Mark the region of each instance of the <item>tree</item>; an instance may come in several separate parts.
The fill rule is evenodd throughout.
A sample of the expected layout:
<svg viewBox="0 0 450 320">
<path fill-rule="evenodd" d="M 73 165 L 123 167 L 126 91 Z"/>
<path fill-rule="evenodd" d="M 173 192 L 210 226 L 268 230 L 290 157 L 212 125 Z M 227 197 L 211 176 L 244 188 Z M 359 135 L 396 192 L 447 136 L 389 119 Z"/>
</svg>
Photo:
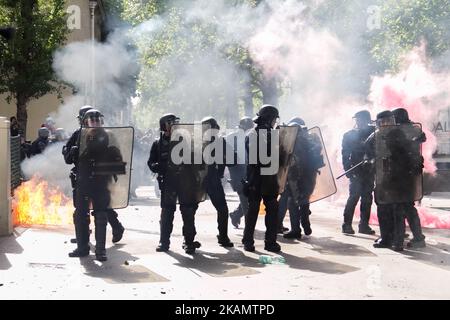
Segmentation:
<svg viewBox="0 0 450 320">
<path fill-rule="evenodd" d="M 57 93 L 60 99 L 64 84 L 58 82 L 52 68 L 52 55 L 65 41 L 69 31 L 66 23 L 65 0 L 0 0 L 0 24 L 14 25 L 16 32 L 11 44 L 2 47 L 0 54 L 1 64 L 0 93 L 7 93 L 7 103 L 15 100 L 17 109 L 17 119 L 21 128 L 26 136 L 27 114 L 27 105 L 33 99 L 37 99 L 49 93 Z"/>
<path fill-rule="evenodd" d="M 450 0 L 387 0 L 382 2 L 381 11 L 382 22 L 381 23 L 381 30 L 374 32 L 370 40 L 371 44 L 371 52 L 373 56 L 379 63 L 384 65 L 388 68 L 394 70 L 398 68 L 398 64 L 402 55 L 421 43 L 424 40 L 427 45 L 427 54 L 432 57 L 439 56 L 450 48 Z"/>
</svg>

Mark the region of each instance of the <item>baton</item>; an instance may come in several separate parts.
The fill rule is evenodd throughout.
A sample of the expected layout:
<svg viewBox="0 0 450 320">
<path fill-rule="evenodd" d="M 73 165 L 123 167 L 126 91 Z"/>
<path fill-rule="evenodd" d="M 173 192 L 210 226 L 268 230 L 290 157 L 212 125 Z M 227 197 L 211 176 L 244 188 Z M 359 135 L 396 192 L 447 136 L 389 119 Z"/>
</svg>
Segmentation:
<svg viewBox="0 0 450 320">
<path fill-rule="evenodd" d="M 363 160 L 354 166 L 337 177 L 336 180 L 337 180 L 346 175 L 346 174 L 351 172 L 363 164 L 368 163 L 372 163 L 375 161 L 372 159 L 370 160 L 366 159 L 364 160 Z"/>
</svg>

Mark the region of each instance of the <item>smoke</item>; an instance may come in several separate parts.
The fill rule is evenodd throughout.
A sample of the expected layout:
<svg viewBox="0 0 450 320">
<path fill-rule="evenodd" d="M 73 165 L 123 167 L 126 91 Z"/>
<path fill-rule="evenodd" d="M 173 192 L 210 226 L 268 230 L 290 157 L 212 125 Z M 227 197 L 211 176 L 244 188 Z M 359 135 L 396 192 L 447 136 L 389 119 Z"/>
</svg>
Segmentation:
<svg viewBox="0 0 450 320">
<path fill-rule="evenodd" d="M 37 174 L 49 183 L 53 187 L 58 187 L 65 195 L 70 196 L 71 194 L 71 187 L 69 178 L 70 168 L 65 162 L 61 153 L 64 143 L 62 142 L 49 144 L 43 153 L 34 156 L 26 159 L 21 164 L 21 168 L 26 180 L 30 180 L 33 175 Z"/>
<path fill-rule="evenodd" d="M 381 77 L 375 77 L 372 82 L 370 98 L 377 112 L 387 109 L 391 110 L 400 107 L 407 109 L 411 120 L 422 124 L 423 130 L 427 136 L 427 140 L 423 145 L 423 154 L 425 161 L 425 172 L 432 173 L 436 172 L 436 166 L 435 161 L 432 156 L 436 149 L 438 143 L 433 131 L 433 123 L 438 118 L 439 112 L 450 105 L 450 98 L 448 94 L 448 88 L 450 88 L 450 73 L 433 71 L 430 61 L 427 61 L 425 53 L 425 45 L 415 48 L 404 57 L 402 70 L 396 74 L 387 74 Z"/>
<path fill-rule="evenodd" d="M 111 125 L 122 124 L 128 124 L 129 119 L 130 97 L 134 94 L 135 78 L 139 70 L 137 63 L 137 57 L 124 30 L 120 30 L 111 34 L 105 43 L 101 43 L 88 41 L 71 43 L 56 52 L 54 56 L 53 68 L 59 79 L 71 85 L 75 91 L 75 95 L 59 108 L 54 117 L 67 127 L 74 129 L 77 125 L 75 118 L 80 107 L 84 105 L 93 105 L 104 113 L 106 123 Z M 68 115 L 72 115 L 71 119 Z"/>
<path fill-rule="evenodd" d="M 449 88 L 448 75 L 438 71 L 440 65 L 448 66 L 448 61 L 442 58 L 432 69 L 431 62 L 424 59 L 423 49 L 416 49 L 406 57 L 403 68 L 396 74 L 389 73 L 370 79 L 369 74 L 375 74 L 371 61 L 364 55 L 363 42 L 369 32 L 367 25 L 367 9 L 374 1 L 353 1 L 343 13 L 344 5 L 337 2 L 329 6 L 337 6 L 330 16 L 319 14 L 328 6 L 329 1 L 271 0 L 260 1 L 256 7 L 244 2 L 232 5 L 224 0 L 171 1 L 171 9 L 134 27 L 118 29 L 110 35 L 105 43 L 95 43 L 93 47 L 91 42 L 71 43 L 57 52 L 54 58 L 54 68 L 59 78 L 75 87 L 75 96 L 66 101 L 53 116 L 58 125 L 72 130 L 77 127 L 76 115 L 80 105 L 92 103 L 91 79 L 95 73 L 95 103 L 105 115 L 106 123 L 127 125 L 134 121 L 144 131 L 151 127 L 155 127 L 161 115 L 168 112 L 177 113 L 183 122 L 192 122 L 208 115 L 214 116 L 221 123 L 232 129 L 243 114 L 243 97 L 249 90 L 249 83 L 258 78 L 251 65 L 267 79 L 276 79 L 280 85 L 277 89 L 280 96 L 278 103 L 282 123 L 295 116 L 303 118 L 309 127 L 320 126 L 335 175 L 342 170 L 340 155 L 343 134 L 353 127 L 352 114 L 362 109 L 368 109 L 374 118 L 377 112 L 401 106 L 408 109 L 412 120 L 423 124 L 428 139 L 423 148 L 427 173 L 436 169 L 432 157 L 437 144 L 432 132 L 432 123 L 440 109 L 448 105 L 448 97 L 443 94 Z M 135 93 L 135 80 L 140 69 L 139 82 L 141 90 L 133 107 L 129 100 Z M 261 92 L 254 86 L 250 88 L 254 102 L 260 102 Z M 346 179 L 341 179 L 338 189 L 345 192 Z M 148 150 L 143 150 L 142 158 L 148 155 Z"/>
<path fill-rule="evenodd" d="M 432 211 L 428 208 L 419 206 L 417 208 L 418 215 L 420 219 L 421 225 L 423 228 L 444 229 L 450 229 L 450 213 L 444 211 L 437 213 Z M 370 216 L 369 223 L 371 225 L 379 225 L 378 217 L 376 211 L 372 211 Z M 358 207 L 355 210 L 355 217 L 358 218 L 360 217 L 360 211 Z"/>
</svg>

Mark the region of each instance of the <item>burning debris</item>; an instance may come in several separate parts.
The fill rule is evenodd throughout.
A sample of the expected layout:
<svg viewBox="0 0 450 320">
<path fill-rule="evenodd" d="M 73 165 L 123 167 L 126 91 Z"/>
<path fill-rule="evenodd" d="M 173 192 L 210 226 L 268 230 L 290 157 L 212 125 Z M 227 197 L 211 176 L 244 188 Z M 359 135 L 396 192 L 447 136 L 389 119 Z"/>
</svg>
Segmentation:
<svg viewBox="0 0 450 320">
<path fill-rule="evenodd" d="M 12 204 L 13 210 L 13 222 L 15 226 L 22 225 L 63 225 L 72 224 L 72 218 L 73 210 L 72 200 L 62 193 L 59 188 L 53 186 L 36 174 L 30 180 L 23 183 L 14 191 L 14 196 Z"/>
</svg>

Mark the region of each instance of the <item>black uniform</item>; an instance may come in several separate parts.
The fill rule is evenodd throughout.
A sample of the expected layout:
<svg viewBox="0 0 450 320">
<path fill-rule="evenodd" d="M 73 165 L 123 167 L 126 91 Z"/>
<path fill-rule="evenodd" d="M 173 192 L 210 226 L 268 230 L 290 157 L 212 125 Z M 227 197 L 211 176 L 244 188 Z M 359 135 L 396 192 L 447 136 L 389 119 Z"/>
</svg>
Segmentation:
<svg viewBox="0 0 450 320">
<path fill-rule="evenodd" d="M 79 150 L 79 143 L 81 128 L 78 128 L 72 135 L 67 142 L 63 149 L 63 154 L 66 164 L 74 164 L 74 166 L 71 170 L 70 175 L 72 189 L 73 195 L 73 201 L 75 209 L 77 204 L 76 197 L 77 181 Z M 120 241 L 121 238 L 124 231 L 124 228 L 118 219 L 118 213 L 113 209 L 107 208 L 107 219 L 111 226 L 113 234 L 113 243 Z M 89 213 L 81 217 L 76 215 L 76 210 L 74 216 L 74 224 L 78 223 L 87 224 L 89 225 L 90 221 L 90 217 Z M 86 220 L 82 222 L 79 220 Z"/>
<path fill-rule="evenodd" d="M 75 195 L 76 202 L 75 217 L 76 222 L 75 227 L 77 238 L 78 251 L 89 250 L 89 226 L 86 218 L 89 214 L 90 205 L 92 203 L 95 226 L 95 240 L 96 238 L 95 252 L 98 259 L 102 261 L 106 260 L 106 251 L 105 247 L 108 210 L 111 200 L 111 195 L 109 189 L 109 185 L 114 177 L 111 175 L 102 175 L 96 174 L 95 163 L 101 163 L 122 162 L 122 157 L 119 149 L 113 146 L 109 146 L 108 135 L 103 128 L 91 128 L 86 135 L 87 139 L 85 150 L 79 155 L 77 163 L 77 185 Z"/>
<path fill-rule="evenodd" d="M 218 241 L 222 246 L 229 247 L 233 246 L 228 236 L 228 214 L 229 212 L 225 196 L 225 193 L 222 185 L 221 178 L 223 175 L 225 167 L 224 165 L 213 164 L 208 166 L 208 172 L 206 178 L 206 190 L 209 197 L 212 203 L 217 211 L 217 219 L 219 235 L 218 236 Z"/>
<path fill-rule="evenodd" d="M 228 164 L 228 169 L 230 176 L 229 182 L 233 190 L 238 194 L 239 200 L 239 206 L 232 212 L 230 212 L 230 216 L 232 224 L 237 228 L 238 228 L 242 217 L 246 215 L 248 211 L 248 197 L 244 194 L 243 189 L 242 181 L 245 180 L 246 176 L 247 165 L 244 163 L 239 163 L 237 152 L 234 155 L 234 160 L 233 164 Z M 233 133 L 227 136 L 228 148 L 237 151 L 238 147 L 237 145 L 238 141 L 235 141 L 238 133 Z M 239 161 L 245 160 L 245 153 L 244 155 L 244 159 L 240 159 Z"/>
<path fill-rule="evenodd" d="M 33 155 L 41 154 L 45 149 L 48 146 L 49 142 L 48 137 L 39 137 L 31 143 L 30 154 Z"/>
<path fill-rule="evenodd" d="M 158 174 L 158 180 L 161 193 L 161 208 L 160 233 L 160 243 L 157 251 L 168 251 L 170 244 L 170 235 L 172 234 L 174 214 L 176 210 L 177 198 L 180 204 L 180 209 L 183 221 L 183 234 L 185 242 L 185 249 L 187 253 L 193 253 L 198 245 L 194 240 L 196 234 L 195 223 L 195 213 L 198 207 L 198 202 L 195 201 L 192 196 L 186 193 L 180 181 L 186 181 L 180 166 L 172 163 L 169 158 L 170 156 L 171 144 L 170 137 L 162 134 L 159 139 L 155 140 L 152 145 L 149 159 L 147 163 L 151 171 Z"/>
<path fill-rule="evenodd" d="M 389 197 L 401 199 L 406 195 L 414 195 L 416 186 L 416 176 L 421 173 L 423 166 L 423 159 L 418 152 L 412 152 L 419 149 L 414 147 L 417 142 L 412 141 L 406 137 L 405 133 L 400 128 L 390 131 L 386 136 L 386 145 L 390 155 L 385 161 L 387 161 L 387 168 L 389 168 L 388 178 L 383 179 L 383 184 L 379 186 L 381 191 L 388 193 Z M 386 210 L 390 210 L 391 221 L 386 221 L 387 229 L 385 237 L 381 236 L 384 244 L 392 244 L 395 250 L 402 250 L 403 248 L 405 229 L 405 218 L 412 213 L 411 207 L 415 209 L 413 202 L 400 202 L 389 204 Z M 418 220 L 418 225 L 414 223 L 412 227 L 418 242 L 425 238 L 421 235 L 420 220 Z"/>
<path fill-rule="evenodd" d="M 309 215 L 311 214 L 310 207 L 310 198 L 315 189 L 317 177 L 320 168 L 325 166 L 324 160 L 322 154 L 322 146 L 320 140 L 316 139 L 317 136 L 309 134 L 306 128 L 299 128 L 293 152 L 293 160 L 290 165 L 286 188 L 280 200 L 280 211 L 289 208 L 291 227 L 291 231 L 284 236 L 287 238 L 301 238 L 300 222 L 306 235 L 310 235 L 312 231 L 310 226 Z M 282 220 L 278 222 L 281 224 Z"/>
<path fill-rule="evenodd" d="M 347 175 L 350 179 L 349 192 L 349 196 L 344 211 L 344 222 L 343 229 L 351 227 L 355 208 L 361 198 L 360 211 L 360 216 L 359 231 L 363 233 L 372 233 L 368 223 L 369 223 L 371 207 L 373 199 L 372 195 L 374 187 L 374 171 L 372 165 L 363 165 L 353 171 Z M 366 152 L 366 147 L 364 143 L 369 136 L 374 132 L 374 127 L 369 126 L 364 129 L 353 129 L 349 131 L 344 135 L 342 143 L 342 158 L 344 170 L 348 170 L 360 162 L 364 160 L 364 156 Z"/>
<path fill-rule="evenodd" d="M 277 174 L 273 175 L 261 175 L 261 168 L 265 166 L 260 161 L 259 156 L 256 164 L 248 164 L 247 169 L 247 178 L 244 192 L 248 195 L 249 207 L 248 212 L 245 218 L 245 224 L 244 235 L 242 240 L 245 250 L 250 251 L 254 251 L 254 232 L 260 207 L 261 200 L 263 200 L 266 209 L 265 222 L 266 227 L 265 240 L 265 249 L 276 252 L 280 251 L 280 246 L 276 243 L 278 220 L 278 203 L 277 199 L 279 192 L 279 188 L 277 178 Z M 250 130 L 246 138 L 246 146 L 247 156 L 249 153 L 249 135 L 259 135 L 261 130 L 267 131 L 267 147 L 268 153 L 270 156 L 271 138 L 271 127 L 267 124 L 258 124 L 255 129 Z M 258 145 L 260 139 L 257 137 Z M 259 144 L 258 146 L 258 156 L 259 154 Z"/>
</svg>

